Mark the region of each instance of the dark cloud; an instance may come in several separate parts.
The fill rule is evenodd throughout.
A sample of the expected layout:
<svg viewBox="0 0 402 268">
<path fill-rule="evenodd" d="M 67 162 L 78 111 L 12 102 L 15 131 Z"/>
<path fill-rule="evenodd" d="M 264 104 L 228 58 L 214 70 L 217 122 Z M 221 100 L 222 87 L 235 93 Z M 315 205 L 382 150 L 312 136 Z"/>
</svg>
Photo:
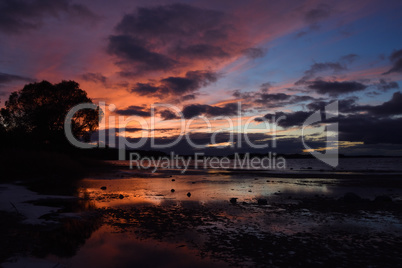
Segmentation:
<svg viewBox="0 0 402 268">
<path fill-rule="evenodd" d="M 189 95 L 185 95 L 181 97 L 181 101 L 195 100 L 194 99 L 196 98 L 196 94 L 187 94 Z"/>
<path fill-rule="evenodd" d="M 106 84 L 107 80 L 107 77 L 106 77 L 100 73 L 86 73 L 81 76 L 85 81 L 90 81 L 92 82 Z"/>
<path fill-rule="evenodd" d="M 125 15 L 116 28 L 119 32 L 127 34 L 135 33 L 139 35 L 143 35 L 149 37 L 160 36 L 164 39 L 180 36 L 182 37 L 195 36 L 201 33 L 203 36 L 207 33 L 213 30 L 217 31 L 223 29 L 220 25 L 223 19 L 224 14 L 222 12 L 190 6 L 185 4 L 171 4 L 173 5 L 160 6 L 148 8 L 142 7 L 138 8 L 135 12 Z"/>
<path fill-rule="evenodd" d="M 164 110 L 158 112 L 160 116 L 163 120 L 169 120 L 181 118 L 178 115 L 170 110 L 166 110 L 168 109 Z"/>
<path fill-rule="evenodd" d="M 248 99 L 250 94 L 250 92 L 243 93 L 239 90 L 237 90 L 239 89 L 235 90 L 232 92 L 232 96 L 234 96 L 236 98 L 243 98 Z"/>
<path fill-rule="evenodd" d="M 210 66 L 214 66 L 221 61 L 244 55 L 254 58 L 263 56 L 264 50 L 257 48 L 251 48 L 248 40 L 238 37 L 245 33 L 235 27 L 236 22 L 233 16 L 229 16 L 223 12 L 194 6 L 186 4 L 172 4 L 167 5 L 148 7 L 139 7 L 133 12 L 125 15 L 115 28 L 115 34 L 109 37 L 108 53 L 117 57 L 119 66 L 125 69 L 122 75 L 129 76 L 137 76 L 148 71 L 167 71 L 189 69 L 193 66 L 199 66 L 195 63 L 206 63 Z"/>
<path fill-rule="evenodd" d="M 325 62 L 323 63 L 314 63 L 309 69 L 304 72 L 304 76 L 294 84 L 297 85 L 301 85 L 306 83 L 311 79 L 315 77 L 317 73 L 328 71 L 335 73 L 343 71 L 347 69 L 344 65 L 338 62 Z"/>
<path fill-rule="evenodd" d="M 236 98 L 241 98 L 253 104 L 252 106 L 257 107 L 262 107 L 271 108 L 282 107 L 287 105 L 291 105 L 308 101 L 316 101 L 317 99 L 313 97 L 304 95 L 301 96 L 297 95 L 291 95 L 284 93 L 268 93 L 269 88 L 271 85 L 270 83 L 266 83 L 260 86 L 260 90 L 255 92 L 242 92 L 238 90 L 233 91 L 232 95 Z"/>
<path fill-rule="evenodd" d="M 85 19 L 89 19 L 93 22 L 94 22 L 98 21 L 101 17 L 98 15 L 94 13 L 86 6 L 81 4 L 70 4 L 70 5 L 67 11 L 68 11 L 68 13 L 72 18 L 80 20 Z"/>
<path fill-rule="evenodd" d="M 367 86 L 361 83 L 353 81 L 346 81 L 342 82 L 334 81 L 327 81 L 318 80 L 310 82 L 309 81 L 308 88 L 311 89 L 320 94 L 327 94 L 330 96 L 335 97 L 343 94 L 347 94 L 353 92 L 365 90 Z"/>
<path fill-rule="evenodd" d="M 293 96 L 283 93 L 271 93 L 273 94 L 267 93 L 262 93 L 257 95 L 260 97 L 256 99 L 255 102 L 258 103 L 263 104 L 270 103 L 281 102 L 289 100 Z"/>
<path fill-rule="evenodd" d="M 108 52 L 120 58 L 120 64 L 126 64 L 133 68 L 133 75 L 146 71 L 162 70 L 166 71 L 180 65 L 180 60 L 197 58 L 202 59 L 221 58 L 228 57 L 229 53 L 219 43 L 221 39 L 227 37 L 229 28 L 224 22 L 224 14 L 221 12 L 191 6 L 184 4 L 171 4 L 173 5 L 160 6 L 148 8 L 138 8 L 135 12 L 125 15 L 121 21 L 116 27 L 116 30 L 119 34 L 110 37 Z"/>
<path fill-rule="evenodd" d="M 152 95 L 158 92 L 160 89 L 159 87 L 149 83 L 137 83 L 131 90 L 132 93 L 136 93 L 142 96 L 151 95 Z"/>
<path fill-rule="evenodd" d="M 352 63 L 358 59 L 359 57 L 358 55 L 354 54 L 347 54 L 349 55 L 345 55 L 340 58 L 340 61 L 343 62 Z"/>
<path fill-rule="evenodd" d="M 402 49 L 400 50 L 395 51 L 389 56 L 391 57 L 389 57 L 392 62 L 394 62 L 402 58 Z"/>
<path fill-rule="evenodd" d="M 174 98 L 182 97 L 181 101 L 182 100 L 187 100 L 195 98 L 195 94 L 188 94 L 194 92 L 203 87 L 217 80 L 218 76 L 217 74 L 212 72 L 206 71 L 188 71 L 184 77 L 171 77 L 165 78 L 160 80 L 158 86 L 153 83 L 137 83 L 131 90 L 131 92 L 144 96 L 157 97 L 161 99 L 165 99 L 171 97 L 176 97 Z"/>
<path fill-rule="evenodd" d="M 18 81 L 33 82 L 34 80 L 34 79 L 17 75 L 12 74 L 2 73 L 0 71 L 0 84 L 11 83 L 9 82 Z"/>
<path fill-rule="evenodd" d="M 124 109 L 120 109 L 115 111 L 116 114 L 126 116 L 136 116 L 149 117 L 150 115 L 150 110 L 145 108 L 146 107 L 136 106 L 132 105 Z"/>
<path fill-rule="evenodd" d="M 331 13 L 331 7 L 325 4 L 321 4 L 305 13 L 305 19 L 307 23 L 313 24 L 318 22 L 329 17 Z"/>
<path fill-rule="evenodd" d="M 359 112 L 364 110 L 364 108 L 358 105 L 357 102 L 358 98 L 356 97 L 349 97 L 351 98 L 346 98 L 338 100 L 338 108 L 339 112 L 344 113 L 350 113 Z M 318 101 L 310 103 L 305 106 L 311 111 L 323 110 L 328 104 L 329 104 L 337 100 L 335 100 L 334 98 L 334 100 L 322 101 Z"/>
<path fill-rule="evenodd" d="M 178 143 L 165 149 L 158 149 L 167 153 L 174 152 L 177 154 L 189 155 L 195 152 L 202 153 L 206 155 L 229 155 L 235 152 L 240 153 L 258 153 L 267 154 L 267 148 L 258 149 L 248 143 L 248 141 L 260 145 L 268 145 L 270 152 L 283 153 L 302 153 L 305 148 L 301 141 L 301 137 L 296 136 L 286 137 L 280 137 L 278 134 L 275 138 L 276 144 L 275 148 L 272 147 L 272 141 L 274 137 L 261 133 L 237 133 L 221 132 L 214 136 L 216 143 L 223 143 L 233 141 L 234 147 L 208 147 L 211 142 L 211 138 L 215 133 L 192 132 L 188 136 L 194 144 L 206 146 L 202 149 L 196 149 L 188 143 L 185 138 L 180 139 Z M 392 131 L 393 126 L 398 131 L 402 130 L 401 120 L 388 121 L 384 123 L 385 129 L 391 130 L 384 135 L 380 129 L 368 130 L 376 124 L 382 125 L 378 121 L 370 122 L 357 116 L 346 121 L 344 123 L 340 133 L 340 140 L 345 141 L 363 141 L 365 145 L 359 145 L 359 149 L 369 149 L 368 152 L 372 152 L 371 147 L 375 152 L 379 148 L 378 144 L 381 144 L 381 148 L 386 148 L 391 151 L 397 148 L 396 150 L 401 150 L 401 146 L 402 141 L 399 135 Z M 313 135 L 307 135 L 305 138 L 311 148 L 321 148 L 326 146 L 325 139 L 320 139 Z M 167 137 L 155 137 L 154 142 L 159 145 L 166 144 L 170 144 L 180 137 L 175 135 Z M 144 150 L 154 150 L 149 140 L 139 149 Z M 127 140 L 133 144 L 139 142 L 139 138 L 127 138 Z M 241 144 L 241 148 L 237 147 L 236 144 Z M 384 142 L 381 141 L 381 137 L 384 137 Z M 339 148 L 343 154 L 343 148 Z M 118 139 L 115 143 L 118 144 Z"/>
<path fill-rule="evenodd" d="M 351 53 L 340 57 L 338 61 L 330 62 L 317 62 L 311 65 L 309 69 L 304 72 L 304 76 L 295 83 L 295 85 L 302 85 L 307 83 L 311 80 L 313 79 L 317 79 L 318 74 L 325 72 L 333 74 L 336 74 L 347 70 L 347 65 L 352 63 L 359 58 L 359 56 Z"/>
<path fill-rule="evenodd" d="M 380 118 L 371 116 L 356 114 L 357 115 L 345 116 L 341 116 L 338 121 L 339 125 L 339 130 L 340 140 L 351 141 L 358 141 L 363 142 L 366 144 L 402 144 L 402 136 L 399 134 L 402 133 L 402 118 Z"/>
<path fill-rule="evenodd" d="M 400 115 L 402 114 L 402 92 L 395 92 L 390 100 L 381 104 L 377 105 L 358 105 L 357 102 L 358 99 L 355 97 L 339 100 L 338 104 L 339 112 L 344 113 L 358 113 L 363 112 L 370 116 L 374 116 L 378 119 L 391 116 Z M 323 101 L 313 102 L 307 105 L 307 108 L 312 111 L 322 109 L 327 105 L 336 100 L 331 100 L 329 101 Z"/>
<path fill-rule="evenodd" d="M 111 132 L 115 133 L 126 132 L 135 133 L 133 132 L 145 131 L 149 132 L 153 131 L 158 132 L 166 132 L 174 130 L 178 130 L 174 128 L 162 128 L 148 129 L 132 127 L 123 127 L 121 128 L 109 128 L 105 129 L 105 130 L 106 133 Z"/>
<path fill-rule="evenodd" d="M 378 81 L 380 82 L 374 85 L 380 90 L 383 91 L 387 91 L 391 89 L 399 89 L 399 84 L 397 82 L 393 81 L 388 82 L 383 79 L 381 79 Z"/>
<path fill-rule="evenodd" d="M 202 59 L 224 58 L 230 57 L 228 56 L 230 55 L 221 48 L 221 47 L 205 44 L 195 44 L 197 45 L 192 45 L 185 47 L 178 47 L 175 52 L 180 58 L 182 56 L 191 58 L 190 57 Z"/>
<path fill-rule="evenodd" d="M 363 142 L 365 144 L 402 144 L 402 137 L 400 134 L 402 130 L 402 118 L 387 118 L 381 119 L 372 116 L 357 114 L 347 116 L 341 115 L 326 122 L 327 123 L 338 123 L 339 133 L 339 141 Z M 311 113 L 299 111 L 292 113 L 285 113 L 269 114 L 265 116 L 269 118 L 273 116 L 277 117 L 283 115 L 287 117 L 283 120 L 278 121 L 278 125 L 285 128 L 292 127 L 301 127 Z M 260 122 L 267 119 L 263 118 L 259 118 L 255 121 Z"/>
<path fill-rule="evenodd" d="M 193 132 L 188 135 L 194 144 L 201 145 L 205 145 L 204 149 L 196 149 L 183 138 L 173 146 L 161 150 L 167 153 L 173 152 L 186 155 L 192 154 L 195 152 L 201 152 L 207 155 L 226 155 L 236 153 L 267 153 L 267 148 L 257 149 L 248 143 L 250 140 L 253 144 L 264 145 L 268 145 L 271 152 L 284 153 L 302 153 L 304 147 L 299 136 L 284 136 L 279 135 L 275 136 L 276 148 L 272 148 L 272 141 L 274 137 L 263 133 L 237 133 L 221 132 L 216 135 L 216 133 Z M 339 117 L 340 141 L 352 141 L 364 142 L 364 145 L 359 145 L 359 149 L 370 148 L 371 145 L 381 144 L 381 148 L 387 147 L 386 143 L 395 148 L 401 149 L 402 140 L 399 134 L 402 129 L 402 119 L 392 119 L 382 122 L 366 116 L 357 115 L 346 118 L 343 116 Z M 326 146 L 325 139 L 319 138 L 313 134 L 304 137 L 312 148 L 321 148 Z M 166 137 L 155 137 L 154 142 L 159 145 L 166 144 L 170 144 L 180 136 L 174 135 Z M 233 141 L 234 147 L 210 147 L 212 134 L 216 143 L 223 143 Z M 151 150 L 154 148 L 149 140 L 139 149 L 146 150 Z M 127 138 L 128 141 L 134 144 L 138 142 L 140 138 Z M 136 131 L 151 131 L 146 129 L 133 129 Z M 241 148 L 236 147 L 236 144 L 241 144 Z M 155 129 L 155 131 L 166 131 L 161 129 Z M 115 140 L 116 144 L 118 144 L 118 139 Z M 379 148 L 378 145 L 373 148 Z"/>
<path fill-rule="evenodd" d="M 247 48 L 242 51 L 244 55 L 252 59 L 255 59 L 263 57 L 266 53 L 263 49 L 259 48 Z"/>
<path fill-rule="evenodd" d="M 325 81 L 318 75 L 322 73 L 329 74 L 327 73 L 335 74 L 347 70 L 347 64 L 349 64 L 356 60 L 359 56 L 355 54 L 349 54 L 347 55 L 341 56 L 337 62 L 327 62 L 315 63 L 311 65 L 309 69 L 304 72 L 304 76 L 298 80 L 295 84 L 297 86 L 306 86 L 306 88 L 296 87 L 288 90 L 303 92 L 308 93 L 310 89 L 320 94 L 327 94 L 332 97 L 353 92 L 365 90 L 368 86 L 361 82 L 353 81 L 344 81 L 340 82 L 336 81 Z M 388 88 L 392 88 L 396 86 L 394 82 L 387 83 L 385 80 L 381 80 L 377 86 L 384 90 Z M 336 79 L 336 77 L 332 75 L 331 80 Z"/>
<path fill-rule="evenodd" d="M 264 93 L 268 92 L 271 87 L 273 86 L 271 82 L 265 82 L 267 83 L 263 83 L 260 87 L 260 91 Z"/>
<path fill-rule="evenodd" d="M 126 64 L 135 63 L 138 70 L 138 72 L 160 70 L 167 70 L 171 68 L 176 62 L 176 61 L 162 54 L 149 50 L 146 46 L 144 41 L 135 38 L 128 35 L 120 35 L 116 36 L 110 36 L 109 39 L 108 49 L 107 50 L 110 54 L 118 56 L 122 60 L 117 64 Z M 136 75 L 136 73 L 131 73 L 131 75 Z M 126 74 L 130 74 L 127 71 Z"/>
<path fill-rule="evenodd" d="M 298 32 L 296 37 L 301 37 L 313 31 L 316 31 L 320 29 L 320 25 L 319 23 L 329 17 L 332 13 L 332 9 L 329 5 L 323 4 L 321 4 L 316 7 L 307 11 L 304 15 L 304 19 L 306 23 L 307 23 L 309 27 L 307 30 Z"/>
<path fill-rule="evenodd" d="M 365 95 L 369 97 L 373 98 L 381 94 L 382 93 L 380 93 L 377 91 L 369 91 L 371 92 L 367 92 Z"/>
<path fill-rule="evenodd" d="M 192 154 L 195 152 L 201 152 L 206 154 L 204 155 L 227 155 L 235 153 L 233 152 L 242 153 L 250 153 L 257 152 L 267 154 L 267 147 L 261 149 L 257 149 L 248 142 L 259 145 L 268 145 L 273 152 L 290 153 L 296 152 L 301 153 L 304 148 L 300 140 L 294 139 L 288 139 L 282 138 L 281 140 L 277 140 L 277 145 L 274 149 L 271 146 L 273 142 L 269 139 L 273 136 L 261 133 L 233 133 L 225 132 L 213 133 L 193 132 L 188 134 L 188 137 L 193 143 L 205 147 L 202 149 L 196 149 L 190 144 L 189 144 L 185 138 L 180 139 L 178 143 L 166 149 L 159 149 L 168 153 L 173 151 L 177 154 L 182 154 L 187 155 Z M 167 144 L 177 140 L 178 136 L 165 137 L 156 137 L 154 140 L 156 145 Z M 208 147 L 210 146 L 212 139 L 212 135 L 216 144 L 229 142 L 233 141 L 235 146 Z M 146 150 L 153 149 L 149 141 L 140 148 Z M 126 138 L 129 142 L 134 143 L 138 142 L 139 138 Z M 241 144 L 241 147 L 236 147 L 236 144 Z M 315 146 L 320 148 L 322 144 Z M 275 137 L 278 138 L 279 135 Z"/>
<path fill-rule="evenodd" d="M 402 93 L 400 92 L 395 92 L 390 100 L 380 105 L 376 106 L 364 106 L 365 109 L 370 113 L 376 115 L 401 115 L 402 113 Z"/>
<path fill-rule="evenodd" d="M 63 13 L 74 19 L 76 18 L 81 19 L 86 18 L 92 20 L 96 20 L 100 17 L 96 15 L 85 6 L 80 4 L 73 4 L 67 0 L 60 0 L 56 1 L 50 0 L 35 0 L 31 1 L 23 0 L 4 0 L 0 2 L 0 32 L 8 34 L 16 34 L 39 28 L 42 24 L 44 19 L 48 17 L 60 18 Z"/>
<path fill-rule="evenodd" d="M 338 117 L 334 117 L 328 120 L 324 119 L 321 123 L 339 123 L 339 140 L 346 141 L 358 141 L 367 144 L 402 144 L 402 119 L 401 117 L 394 117 L 402 114 L 402 93 L 396 91 L 390 100 L 379 105 L 372 106 L 368 105 L 358 105 L 356 97 L 345 99 L 339 101 L 339 112 L 341 113 Z M 307 107 L 310 111 L 300 111 L 287 113 L 281 112 L 273 113 L 269 113 L 262 117 L 254 119 L 258 122 L 266 121 L 270 122 L 274 120 L 278 122 L 278 125 L 285 128 L 294 127 L 301 127 L 307 118 L 316 110 L 323 110 L 325 106 L 333 101 L 319 101 L 308 104 Z M 285 116 L 285 119 L 277 121 L 279 116 Z"/>
<path fill-rule="evenodd" d="M 224 107 L 206 105 L 200 104 L 192 104 L 184 107 L 182 111 L 184 118 L 192 118 L 201 115 L 209 116 L 213 117 L 220 116 L 227 116 L 236 115 L 238 112 L 238 107 L 237 103 L 229 103 L 222 106 Z"/>
<path fill-rule="evenodd" d="M 95 131 L 91 136 L 91 140 L 94 141 L 98 142 L 100 139 L 100 132 L 102 131 L 104 134 L 104 140 L 105 144 L 109 144 L 112 142 L 118 145 L 119 143 L 119 138 L 122 136 L 126 136 L 126 134 L 121 134 L 124 133 L 149 132 L 147 134 L 150 132 L 158 132 L 162 133 L 171 131 L 177 129 L 169 128 L 162 128 L 148 129 L 132 127 L 123 127 L 121 128 L 108 128 L 100 130 Z M 149 147 L 148 149 L 155 149 L 150 147 Z"/>
<path fill-rule="evenodd" d="M 328 123 L 338 123 L 339 135 L 339 141 L 363 142 L 365 144 L 402 144 L 402 137 L 400 134 L 402 130 L 402 118 L 386 117 L 381 117 L 356 113 L 358 114 L 340 115 L 337 117 L 323 122 Z M 302 121 L 299 126 L 302 125 L 304 121 Z"/>
<path fill-rule="evenodd" d="M 271 113 L 264 115 L 264 117 L 260 117 L 255 119 L 256 122 L 260 122 L 267 121 L 272 123 L 272 121 L 276 121 L 279 126 L 285 128 L 291 127 L 298 126 L 302 125 L 305 120 L 312 114 L 312 112 L 298 111 L 296 112 L 287 113 L 283 112 Z M 279 120 L 281 116 L 284 119 Z"/>
<path fill-rule="evenodd" d="M 392 53 L 389 58 L 393 65 L 390 70 L 386 71 L 388 72 L 383 73 L 384 75 L 392 73 L 402 73 L 402 49 L 400 50 L 398 50 Z"/>
<path fill-rule="evenodd" d="M 193 71 L 189 71 L 191 72 L 187 72 L 185 77 L 169 77 L 161 80 L 161 83 L 167 87 L 173 94 L 177 94 L 181 95 L 185 93 L 193 92 L 202 87 L 207 85 L 212 82 L 216 82 L 217 78 L 216 74 L 211 72 Z"/>
<path fill-rule="evenodd" d="M 125 131 L 123 132 L 128 132 L 132 133 L 142 131 L 147 131 L 147 129 L 138 128 L 132 127 L 127 127 L 125 128 L 119 128 L 109 129 L 106 131 L 114 130 L 116 134 L 117 133 L 121 132 Z"/>
</svg>

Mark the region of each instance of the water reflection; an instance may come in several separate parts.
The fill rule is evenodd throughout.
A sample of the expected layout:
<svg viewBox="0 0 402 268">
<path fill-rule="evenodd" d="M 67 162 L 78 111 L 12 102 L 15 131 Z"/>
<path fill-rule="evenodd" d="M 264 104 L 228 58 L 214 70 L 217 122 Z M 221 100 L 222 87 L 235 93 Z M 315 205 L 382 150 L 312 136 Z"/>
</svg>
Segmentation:
<svg viewBox="0 0 402 268">
<path fill-rule="evenodd" d="M 93 177 L 82 180 L 79 184 L 77 207 L 71 206 L 70 212 L 82 210 L 80 218 L 67 220 L 58 234 L 48 233 L 55 238 L 43 244 L 49 245 L 34 256 L 45 256 L 54 263 L 69 267 L 148 267 L 195 267 L 272 265 L 283 266 L 308 265 L 305 255 L 317 263 L 322 262 L 318 253 L 327 254 L 338 251 L 346 256 L 349 248 L 361 250 L 360 254 L 370 256 L 373 248 L 383 253 L 397 245 L 402 228 L 402 212 L 398 202 L 384 204 L 373 201 L 376 195 L 389 193 L 388 185 L 382 184 L 374 188 L 369 180 L 360 181 L 319 178 L 276 178 L 241 174 L 233 175 L 211 174 L 185 175 L 167 175 L 149 178 L 145 176 L 136 177 L 128 172 L 122 179 L 117 172 L 116 177 L 99 178 Z M 341 198 L 345 193 L 353 191 L 364 198 L 356 203 L 347 203 Z M 350 240 L 344 249 L 340 243 L 346 234 L 362 236 L 355 240 Z M 363 241 L 368 233 L 374 241 L 359 248 L 355 241 Z M 392 194 L 394 200 L 401 196 L 401 188 L 394 187 Z M 65 245 L 52 248 L 53 242 Z M 237 198 L 237 202 L 230 202 L 230 198 Z M 288 257 L 289 252 L 294 252 Z"/>
<path fill-rule="evenodd" d="M 180 243 L 173 244 L 151 239 L 138 239 L 132 234 L 128 232 L 119 232 L 119 230 L 109 225 L 104 225 L 99 230 L 95 231 L 85 245 L 80 250 L 77 255 L 68 260 L 51 257 L 53 261 L 69 267 L 226 267 L 225 263 L 210 259 L 205 257 L 201 258 L 199 251 L 187 247 Z"/>
<path fill-rule="evenodd" d="M 125 205 L 131 205 L 143 203 L 151 203 L 155 205 L 159 205 L 167 200 L 178 201 L 182 201 L 191 200 L 206 203 L 204 202 L 223 201 L 228 202 L 230 198 L 237 198 L 237 202 L 252 202 L 261 197 L 269 198 L 282 193 L 313 194 L 331 194 L 330 184 L 336 183 L 336 180 L 325 180 L 325 182 L 317 179 L 308 181 L 304 180 L 287 179 L 279 178 L 247 178 L 218 175 L 207 175 L 195 175 L 191 176 L 178 175 L 167 178 L 133 178 L 106 180 L 102 180 L 90 178 L 86 179 L 81 182 L 80 196 L 86 195 L 94 201 L 97 207 L 113 207 Z M 192 193 L 189 198 L 187 193 Z"/>
<path fill-rule="evenodd" d="M 94 212 L 94 205 L 92 201 L 84 199 L 77 200 L 53 197 L 29 201 L 26 202 L 34 204 L 33 209 L 37 206 L 50 206 L 55 207 L 55 211 L 42 215 L 39 219 L 43 220 L 43 224 L 26 224 L 19 220 L 24 218 L 19 214 L 17 219 L 13 220 L 14 214 L 4 215 L 12 226 L 6 226 L 7 234 L 2 233 L 2 242 L 7 244 L 8 250 L 3 252 L 2 256 L 5 262 L 8 258 L 8 263 L 4 264 L 5 267 L 19 267 L 23 266 L 30 267 L 31 259 L 18 258 L 14 255 L 24 256 L 28 256 L 36 258 L 46 258 L 50 255 L 54 255 L 65 258 L 70 258 L 75 256 L 80 247 L 86 243 L 87 239 L 91 237 L 92 233 L 102 225 L 102 216 L 98 213 Z M 39 262 L 38 265 L 48 265 L 45 263 Z"/>
</svg>

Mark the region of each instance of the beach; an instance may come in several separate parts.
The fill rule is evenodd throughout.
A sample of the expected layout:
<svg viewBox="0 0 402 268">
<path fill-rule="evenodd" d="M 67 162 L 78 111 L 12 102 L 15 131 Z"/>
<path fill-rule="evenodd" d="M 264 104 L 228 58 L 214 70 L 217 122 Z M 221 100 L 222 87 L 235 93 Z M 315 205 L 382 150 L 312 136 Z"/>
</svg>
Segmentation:
<svg viewBox="0 0 402 268">
<path fill-rule="evenodd" d="M 399 253 L 402 243 L 402 179 L 398 170 L 385 172 L 381 169 L 353 171 L 348 170 L 328 171 L 314 169 L 290 170 L 279 174 L 271 171 L 191 170 L 186 175 L 173 169 L 155 173 L 130 169 L 122 164 L 108 171 L 95 171 L 91 175 L 77 182 L 76 194 L 72 197 L 31 194 L 22 186 L 11 185 L 1 188 L 3 197 L 8 188 L 14 191 L 14 196 L 22 193 L 27 198 L 13 201 L 13 206 L 8 204 L 8 213 L 31 211 L 21 223 L 28 233 L 34 230 L 49 230 L 58 232 L 58 237 L 63 243 L 58 244 L 48 237 L 41 237 L 40 231 L 33 237 L 24 238 L 40 241 L 39 249 L 25 248 L 11 252 L 9 258 L 2 263 L 3 267 L 21 267 L 26 262 L 36 262 L 42 267 L 86 267 L 90 266 L 105 267 L 115 266 L 130 267 L 135 264 L 141 267 L 213 267 L 316 266 L 343 267 L 352 266 L 393 267 L 402 260 Z M 3 209 L 7 202 L 2 199 Z M 65 255 L 66 242 L 69 249 Z M 39 211 L 36 215 L 32 211 Z"/>
</svg>

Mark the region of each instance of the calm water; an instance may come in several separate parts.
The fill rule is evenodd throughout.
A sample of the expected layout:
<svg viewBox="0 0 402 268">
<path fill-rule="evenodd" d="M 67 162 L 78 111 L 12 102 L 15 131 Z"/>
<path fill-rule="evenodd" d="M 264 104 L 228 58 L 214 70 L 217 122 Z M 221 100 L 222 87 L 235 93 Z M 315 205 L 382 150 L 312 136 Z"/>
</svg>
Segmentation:
<svg viewBox="0 0 402 268">
<path fill-rule="evenodd" d="M 92 208 L 104 211 L 104 224 L 93 232 L 72 258 L 62 258 L 51 255 L 46 257 L 46 264 L 40 267 L 113 267 L 225 267 L 229 265 L 252 266 L 258 259 L 244 257 L 244 263 L 231 263 L 224 260 L 233 260 L 236 256 L 232 243 L 238 243 L 238 237 L 244 235 L 264 240 L 267 233 L 285 244 L 295 235 L 303 234 L 306 241 L 315 237 L 315 234 L 325 231 L 327 236 L 335 241 L 344 239 L 332 235 L 332 231 L 349 232 L 356 234 L 382 234 L 374 241 L 380 241 L 385 237 L 397 239 L 402 231 L 402 219 L 397 215 L 387 211 L 362 211 L 353 214 L 338 212 L 316 212 L 309 207 L 287 210 L 305 198 L 323 197 L 338 200 L 351 191 L 372 202 L 376 196 L 385 195 L 390 196 L 395 201 L 402 201 L 402 188 L 398 174 L 385 183 L 381 175 L 366 181 L 365 177 L 330 178 L 326 172 L 321 172 L 322 176 L 307 177 L 302 178 L 278 177 L 274 174 L 228 173 L 211 170 L 201 173 L 179 174 L 170 172 L 154 173 L 142 173 L 135 169 L 122 168 L 114 173 L 100 173 L 80 181 L 77 196 L 89 202 Z M 357 158 L 355 159 L 341 159 L 337 171 L 361 171 L 368 174 L 374 171 L 385 174 L 391 171 L 402 172 L 402 158 Z M 288 159 L 286 172 L 310 174 L 308 171 L 320 173 L 319 169 L 332 170 L 316 159 Z M 216 251 L 221 245 L 226 245 L 228 257 L 212 258 Z M 22 259 L 5 267 L 21 267 L 24 261 L 29 263 L 33 261 Z M 289 245 L 283 249 L 285 253 L 296 251 L 301 247 Z M 268 205 L 258 205 L 258 199 L 267 199 Z M 262 256 L 268 252 L 263 245 L 260 249 Z M 231 204 L 230 198 L 237 198 L 237 205 Z"/>
<path fill-rule="evenodd" d="M 265 160 L 262 165 L 266 167 L 269 166 L 271 167 L 264 170 L 277 172 L 300 171 L 310 170 L 315 171 L 338 171 L 342 172 L 349 171 L 362 171 L 395 172 L 402 172 L 402 158 L 340 158 L 338 165 L 334 168 L 321 161 L 314 158 L 308 159 L 285 159 L 285 164 L 283 169 L 281 165 L 279 170 L 277 165 L 273 164 L 278 162 L 277 157 L 275 161 L 271 157 L 271 165 L 269 165 L 269 160 Z M 189 164 L 189 170 L 194 169 L 195 165 L 199 169 L 204 169 L 204 164 L 209 162 L 200 162 L 196 165 L 192 158 Z M 126 167 L 130 167 L 130 161 L 109 161 L 112 163 Z M 229 165 L 230 168 L 241 169 L 239 162 L 231 159 Z M 180 168 L 177 168 L 175 162 L 171 162 L 170 168 L 182 171 L 185 166 L 179 162 Z M 140 170 L 147 170 L 152 171 L 154 167 L 151 162 L 149 168 L 141 167 Z M 255 169 L 262 169 L 261 165 L 256 165 Z M 135 170 L 139 170 L 134 163 L 132 168 Z M 163 170 L 164 169 L 159 167 L 156 172 Z M 146 160 L 144 163 L 145 166 L 149 164 Z M 246 163 L 243 168 L 247 168 Z M 215 167 L 219 167 L 216 163 Z M 216 168 L 219 169 L 226 169 L 224 168 Z M 207 163 L 206 167 L 209 167 Z"/>
<path fill-rule="evenodd" d="M 390 195 L 395 201 L 402 199 L 402 189 L 398 187 L 392 189 L 392 184 L 374 186 L 357 183 L 352 179 L 346 179 L 315 178 L 276 178 L 272 175 L 268 176 L 231 175 L 208 173 L 201 175 L 172 175 L 160 177 L 137 177 L 135 173 L 125 171 L 114 178 L 87 178 L 81 182 L 80 196 L 89 197 L 98 208 L 115 210 L 133 215 L 134 223 L 125 216 L 119 219 L 124 226 L 136 226 L 122 229 L 116 227 L 116 218 L 95 232 L 73 258 L 61 262 L 67 266 L 84 267 L 94 264 L 98 267 L 107 267 L 116 263 L 120 266 L 127 267 L 134 265 L 143 267 L 226 267 L 229 262 L 219 262 L 209 256 L 216 250 L 209 245 L 209 253 L 204 256 L 200 255 L 199 246 L 220 233 L 229 233 L 235 235 L 247 234 L 263 239 L 265 232 L 287 237 L 302 233 L 308 235 L 313 234 L 319 230 L 344 230 L 357 233 L 388 233 L 392 236 L 398 235 L 402 230 L 401 220 L 393 215 L 382 212 L 370 212 L 360 215 L 336 213 L 322 214 L 304 208 L 291 213 L 286 211 L 286 206 L 296 204 L 304 197 L 322 196 L 338 199 L 348 192 L 353 192 L 364 198 L 372 200 L 378 195 Z M 169 226 L 184 226 L 171 233 L 160 233 L 162 239 L 156 239 L 151 236 L 139 237 L 135 235 L 154 221 L 158 222 L 167 215 L 172 218 L 165 223 Z M 382 159 L 378 161 L 371 159 L 356 159 L 351 163 L 343 165 L 352 167 L 361 163 L 376 165 L 379 170 L 388 167 L 396 168 L 401 159 Z M 180 215 L 187 209 L 193 211 L 195 217 L 200 213 L 205 222 L 189 229 L 175 216 Z M 312 162 L 308 160 L 292 161 L 297 166 L 313 166 Z M 221 220 L 212 220 L 199 211 L 209 211 Z M 262 198 L 268 200 L 268 206 L 257 206 L 257 200 Z M 228 201 L 235 197 L 239 206 L 234 206 Z M 141 222 L 142 217 L 151 217 L 151 222 Z M 240 265 L 254 266 L 247 262 Z M 107 190 L 101 190 L 104 185 Z"/>
<path fill-rule="evenodd" d="M 402 158 L 339 158 L 339 165 L 334 170 L 357 171 L 365 171 L 369 170 L 376 171 L 402 171 Z M 319 169 L 328 170 L 333 170 L 333 168 L 320 161 L 316 159 L 287 159 L 287 169 L 293 168 L 294 169 L 304 169 L 310 167 L 314 170 L 321 170 Z"/>
</svg>

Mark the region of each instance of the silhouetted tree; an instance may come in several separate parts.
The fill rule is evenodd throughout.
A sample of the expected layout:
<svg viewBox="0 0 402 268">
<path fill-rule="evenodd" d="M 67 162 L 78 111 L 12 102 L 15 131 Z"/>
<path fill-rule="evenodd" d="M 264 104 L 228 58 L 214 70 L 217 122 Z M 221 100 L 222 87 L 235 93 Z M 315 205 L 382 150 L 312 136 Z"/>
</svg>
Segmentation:
<svg viewBox="0 0 402 268">
<path fill-rule="evenodd" d="M 0 138 L 4 136 L 6 132 L 6 130 L 3 123 L 3 118 L 0 112 Z"/>
<path fill-rule="evenodd" d="M 32 83 L 25 85 L 23 89 L 12 93 L 9 98 L 5 103 L 5 108 L 0 109 L 0 132 L 3 129 L 8 137 L 18 138 L 23 143 L 22 139 L 30 143 L 49 144 L 58 144 L 63 143 L 67 140 L 64 136 L 64 123 L 66 115 L 71 108 L 76 105 L 82 103 L 92 103 L 91 99 L 87 97 L 87 93 L 83 90 L 79 88 L 79 84 L 74 81 L 63 81 L 57 84 L 52 84 L 46 81 L 36 83 Z M 96 110 L 88 109 L 82 110 L 76 113 L 72 119 L 73 133 L 77 138 L 88 140 L 91 133 L 97 129 L 99 120 L 99 106 Z"/>
</svg>

